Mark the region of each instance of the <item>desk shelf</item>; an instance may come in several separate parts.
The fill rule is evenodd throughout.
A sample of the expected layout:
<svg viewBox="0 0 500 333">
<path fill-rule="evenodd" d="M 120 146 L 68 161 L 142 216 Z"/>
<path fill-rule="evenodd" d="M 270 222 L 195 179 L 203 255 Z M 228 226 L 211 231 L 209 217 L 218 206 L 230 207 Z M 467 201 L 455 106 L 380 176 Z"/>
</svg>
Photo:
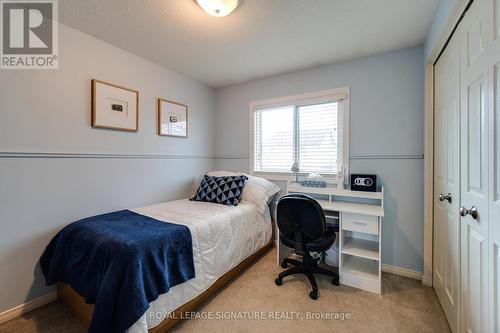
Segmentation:
<svg viewBox="0 0 500 333">
<path fill-rule="evenodd" d="M 344 258 L 342 273 L 344 273 L 375 282 L 378 281 L 379 276 L 378 271 L 378 263 L 375 261 L 371 261 L 366 259 L 362 259 L 353 257 Z"/>
<path fill-rule="evenodd" d="M 350 202 L 337 201 L 321 200 L 317 200 L 325 211 L 339 211 L 344 212 L 361 214 L 373 216 L 384 216 L 383 206 L 379 205 L 366 204 Z"/>
<path fill-rule="evenodd" d="M 370 199 L 379 200 L 383 200 L 383 191 L 379 192 L 374 192 L 354 191 L 346 189 L 338 189 L 337 187 L 329 186 L 322 188 L 308 187 L 295 183 L 289 183 L 287 188 L 288 192 L 293 192 L 324 195 L 334 196 L 338 196 L 354 198 Z"/>
<path fill-rule="evenodd" d="M 359 238 L 345 237 L 342 250 L 342 253 L 354 256 L 378 261 L 380 257 L 379 254 L 379 245 L 378 241 L 367 240 Z"/>
<path fill-rule="evenodd" d="M 367 259 L 348 256 L 344 256 L 342 269 L 340 275 L 340 283 L 353 287 L 380 294 L 381 292 L 381 278 L 379 262 Z"/>
</svg>

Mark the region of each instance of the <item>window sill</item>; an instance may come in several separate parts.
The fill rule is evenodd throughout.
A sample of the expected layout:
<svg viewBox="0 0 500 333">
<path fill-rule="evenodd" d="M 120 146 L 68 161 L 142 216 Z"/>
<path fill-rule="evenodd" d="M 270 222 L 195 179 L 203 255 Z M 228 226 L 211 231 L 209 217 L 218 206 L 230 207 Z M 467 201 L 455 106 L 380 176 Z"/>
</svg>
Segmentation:
<svg viewBox="0 0 500 333">
<path fill-rule="evenodd" d="M 255 172 L 253 171 L 249 174 L 259 177 L 272 181 L 294 181 L 297 179 L 296 178 L 295 174 L 280 173 L 260 172 Z M 333 175 L 329 176 L 325 175 L 322 175 L 322 180 L 324 180 L 330 185 L 337 185 L 337 177 Z M 299 181 L 304 179 L 308 176 L 304 174 L 299 174 Z"/>
</svg>

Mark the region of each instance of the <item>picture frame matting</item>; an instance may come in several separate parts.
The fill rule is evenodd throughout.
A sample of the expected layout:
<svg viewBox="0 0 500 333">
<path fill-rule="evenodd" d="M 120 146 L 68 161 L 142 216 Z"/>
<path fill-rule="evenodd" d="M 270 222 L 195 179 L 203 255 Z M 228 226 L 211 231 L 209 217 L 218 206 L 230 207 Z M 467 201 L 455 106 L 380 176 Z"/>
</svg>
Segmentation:
<svg viewBox="0 0 500 333">
<path fill-rule="evenodd" d="M 188 106 L 184 104 L 170 100 L 161 98 L 158 98 L 157 107 L 157 132 L 159 136 L 166 136 L 184 138 L 188 138 Z"/>
<path fill-rule="evenodd" d="M 139 91 L 103 81 L 95 79 L 91 80 L 91 127 L 98 128 L 137 132 L 139 128 Z"/>
</svg>

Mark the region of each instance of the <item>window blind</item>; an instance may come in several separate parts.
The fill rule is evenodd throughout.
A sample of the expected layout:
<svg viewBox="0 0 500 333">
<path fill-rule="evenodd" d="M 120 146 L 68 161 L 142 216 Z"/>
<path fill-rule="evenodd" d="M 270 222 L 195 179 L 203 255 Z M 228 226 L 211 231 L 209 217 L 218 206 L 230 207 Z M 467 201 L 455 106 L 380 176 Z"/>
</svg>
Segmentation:
<svg viewBox="0 0 500 333">
<path fill-rule="evenodd" d="M 293 105 L 289 106 L 259 109 L 254 111 L 254 119 L 253 166 L 255 172 L 272 172 L 289 173 L 293 163 L 298 161 L 301 172 L 306 173 L 313 172 L 323 174 L 336 174 L 342 164 L 343 140 L 343 119 L 341 109 L 341 103 L 334 101 L 308 105 Z"/>
<path fill-rule="evenodd" d="M 331 174 L 337 172 L 338 161 L 337 159 L 339 150 L 338 119 L 338 102 L 328 103 L 298 107 L 298 146 L 297 159 L 299 163 L 300 169 L 306 172 L 313 172 L 323 174 Z"/>
<path fill-rule="evenodd" d="M 288 172 L 294 160 L 294 108 L 293 106 L 259 110 L 254 113 L 254 171 L 279 172 Z"/>
</svg>

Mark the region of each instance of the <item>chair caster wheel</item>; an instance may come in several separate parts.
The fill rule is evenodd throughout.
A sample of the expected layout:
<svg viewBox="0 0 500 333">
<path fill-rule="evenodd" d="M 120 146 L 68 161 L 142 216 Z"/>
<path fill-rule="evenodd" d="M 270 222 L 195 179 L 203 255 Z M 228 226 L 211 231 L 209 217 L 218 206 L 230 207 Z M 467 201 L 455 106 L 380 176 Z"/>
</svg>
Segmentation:
<svg viewBox="0 0 500 333">
<path fill-rule="evenodd" d="M 282 279 L 278 278 L 275 279 L 275 283 L 277 286 L 281 286 L 282 284 Z"/>
<path fill-rule="evenodd" d="M 332 284 L 336 286 L 339 286 L 339 278 L 335 278 L 332 280 Z"/>
<path fill-rule="evenodd" d="M 316 290 L 312 290 L 314 291 L 311 291 L 309 295 L 313 300 L 317 300 L 318 298 L 318 291 Z"/>
<path fill-rule="evenodd" d="M 284 260 L 283 262 L 281 262 L 280 266 L 285 269 L 289 266 L 287 264 Z"/>
</svg>

